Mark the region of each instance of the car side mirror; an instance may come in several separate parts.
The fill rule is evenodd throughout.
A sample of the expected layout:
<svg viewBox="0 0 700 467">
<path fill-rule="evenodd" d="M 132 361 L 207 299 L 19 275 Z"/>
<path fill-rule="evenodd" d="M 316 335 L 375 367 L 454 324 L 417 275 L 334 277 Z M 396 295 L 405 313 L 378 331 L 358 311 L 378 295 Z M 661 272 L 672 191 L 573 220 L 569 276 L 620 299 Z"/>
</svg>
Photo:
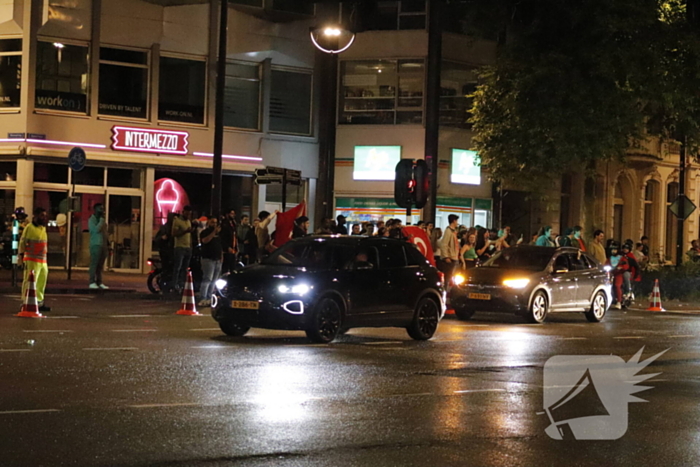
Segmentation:
<svg viewBox="0 0 700 467">
<path fill-rule="evenodd" d="M 358 261 L 353 264 L 353 269 L 358 270 L 370 270 L 374 268 L 373 264 L 369 262 L 365 261 Z"/>
</svg>

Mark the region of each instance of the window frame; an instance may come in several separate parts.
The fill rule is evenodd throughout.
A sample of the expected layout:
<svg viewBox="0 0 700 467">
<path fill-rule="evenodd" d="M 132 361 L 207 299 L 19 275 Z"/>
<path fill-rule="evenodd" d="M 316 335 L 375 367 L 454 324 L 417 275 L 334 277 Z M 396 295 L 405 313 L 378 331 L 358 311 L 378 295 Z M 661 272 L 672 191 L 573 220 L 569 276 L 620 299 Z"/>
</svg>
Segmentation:
<svg viewBox="0 0 700 467">
<path fill-rule="evenodd" d="M 8 36 L 6 37 L 2 37 L 0 41 L 9 40 L 20 40 L 20 50 L 18 51 L 4 52 L 0 51 L 0 57 L 9 56 L 17 56 L 22 57 L 22 50 L 24 46 L 24 40 L 23 36 Z M 16 113 L 21 111 L 21 96 L 22 78 L 23 72 L 21 66 L 21 59 L 20 61 L 20 78 L 19 82 L 20 86 L 20 92 L 19 105 L 15 107 L 0 107 L 0 113 Z"/>
<path fill-rule="evenodd" d="M 98 52 L 98 79 L 97 102 L 97 115 L 100 120 L 113 120 L 135 122 L 147 122 L 151 120 L 152 81 L 153 77 L 152 68 L 152 54 L 150 49 L 108 44 L 99 44 Z M 107 65 L 128 67 L 129 68 L 138 68 L 147 70 L 147 75 L 145 80 L 146 92 L 146 108 L 145 117 L 130 117 L 126 116 L 105 114 L 101 113 L 99 108 L 100 104 L 99 73 L 101 73 L 101 67 L 103 64 Z M 107 60 L 103 60 L 99 57 L 102 48 L 131 51 L 146 54 L 146 64 L 139 64 Z"/>
<path fill-rule="evenodd" d="M 392 125 L 393 126 L 424 126 L 425 122 L 427 93 L 427 65 L 425 57 L 393 57 L 391 58 L 352 59 L 340 60 L 338 64 L 338 92 L 336 97 L 338 102 L 338 111 L 336 117 L 336 125 L 363 126 Z M 350 62 L 371 62 L 373 61 L 379 62 L 383 61 L 395 63 L 396 72 L 396 78 L 394 83 L 395 93 L 393 97 L 393 101 L 394 105 L 392 109 L 356 110 L 346 111 L 345 106 L 345 87 L 343 84 L 345 65 Z M 423 79 L 420 111 L 417 107 L 399 107 L 401 77 L 400 66 L 401 62 L 410 62 L 412 61 L 421 61 L 423 64 Z M 341 116 L 347 112 L 351 113 L 356 112 L 393 112 L 393 123 L 364 123 L 358 124 L 348 123 L 341 121 Z M 421 123 L 398 123 L 397 121 L 399 112 L 416 112 L 421 111 Z M 365 98 L 356 96 L 349 99 L 363 99 Z"/>
<path fill-rule="evenodd" d="M 305 134 L 299 133 L 286 132 L 269 130 L 269 134 L 305 137 L 314 137 L 314 122 L 313 118 L 315 101 L 314 96 L 314 70 L 302 68 L 273 65 L 272 64 L 270 77 L 274 71 L 279 71 L 303 74 L 309 75 L 310 79 L 310 100 L 308 121 L 309 123 L 309 133 Z M 270 94 L 272 94 L 272 78 L 271 76 L 270 87 Z M 270 110 L 271 109 L 267 109 L 269 117 Z"/>
<path fill-rule="evenodd" d="M 257 62 L 238 60 L 226 60 L 226 65 L 233 64 L 233 65 L 256 66 L 258 70 L 258 78 L 257 80 L 246 78 L 231 76 L 226 73 L 224 79 L 233 79 L 250 82 L 259 82 L 258 91 L 258 115 L 257 128 L 255 129 L 230 126 L 224 125 L 224 130 L 230 130 L 254 133 L 259 133 L 263 131 L 262 125 L 264 108 L 263 107 L 263 62 Z"/>
<path fill-rule="evenodd" d="M 199 127 L 200 128 L 208 126 L 209 80 L 209 58 L 204 56 L 178 54 L 171 52 L 166 52 L 159 55 L 158 74 L 158 82 L 160 82 L 161 73 L 160 58 L 170 58 L 184 60 L 199 61 L 204 62 L 205 66 L 204 85 L 204 116 L 203 123 L 194 123 L 165 120 L 161 120 L 159 115 L 160 111 L 160 96 L 159 94 L 155 111 L 155 118 L 159 126 Z M 159 84 L 158 89 L 160 95 L 160 85 Z"/>
<path fill-rule="evenodd" d="M 92 54 L 94 49 L 89 41 L 84 41 L 46 36 L 39 36 L 37 39 L 37 51 L 39 42 L 55 43 L 58 42 L 66 45 L 83 47 L 87 49 L 87 74 L 86 97 L 86 108 L 85 112 L 80 112 L 43 108 L 37 108 L 36 103 L 37 79 L 39 75 L 37 68 L 39 60 L 37 55 L 34 72 L 34 86 L 32 104 L 33 111 L 37 114 L 47 114 L 62 115 L 76 117 L 89 118 L 91 115 L 91 104 L 93 96 L 92 81 L 93 76 L 92 61 Z"/>
</svg>

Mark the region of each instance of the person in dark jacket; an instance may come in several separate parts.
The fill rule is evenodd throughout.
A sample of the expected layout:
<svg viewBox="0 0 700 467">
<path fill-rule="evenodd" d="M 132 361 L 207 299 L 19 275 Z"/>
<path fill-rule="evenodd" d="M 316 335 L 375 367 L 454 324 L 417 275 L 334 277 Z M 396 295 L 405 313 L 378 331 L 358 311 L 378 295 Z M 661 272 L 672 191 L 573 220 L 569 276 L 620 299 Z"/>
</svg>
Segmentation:
<svg viewBox="0 0 700 467">
<path fill-rule="evenodd" d="M 295 220 L 294 227 L 292 233 L 292 238 L 298 238 L 306 236 L 308 234 L 309 222 L 309 218 L 305 216 L 301 216 Z"/>
<path fill-rule="evenodd" d="M 234 209 L 228 209 L 221 220 L 220 231 L 218 238 L 220 239 L 223 250 L 223 262 L 221 268 L 221 273 L 232 272 L 236 261 L 236 256 L 238 252 L 237 224 L 235 218 L 236 213 Z"/>
</svg>

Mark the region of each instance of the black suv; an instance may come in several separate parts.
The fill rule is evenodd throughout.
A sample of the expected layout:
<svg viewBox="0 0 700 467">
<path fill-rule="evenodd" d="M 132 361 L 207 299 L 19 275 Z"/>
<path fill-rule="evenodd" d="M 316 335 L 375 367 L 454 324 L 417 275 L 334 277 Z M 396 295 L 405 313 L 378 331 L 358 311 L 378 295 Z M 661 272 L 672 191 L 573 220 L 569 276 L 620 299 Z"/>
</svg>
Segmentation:
<svg viewBox="0 0 700 467">
<path fill-rule="evenodd" d="M 304 330 L 310 339 L 317 342 L 328 343 L 347 330 L 354 327 L 405 327 L 412 338 L 419 340 L 431 339 L 445 310 L 445 295 L 442 274 L 433 267 L 412 243 L 386 238 L 335 236 L 310 236 L 292 240 L 274 252 L 260 264 L 249 266 L 224 277 L 217 282 L 212 314 L 226 335 L 242 336 L 252 327 L 287 330 Z"/>
</svg>

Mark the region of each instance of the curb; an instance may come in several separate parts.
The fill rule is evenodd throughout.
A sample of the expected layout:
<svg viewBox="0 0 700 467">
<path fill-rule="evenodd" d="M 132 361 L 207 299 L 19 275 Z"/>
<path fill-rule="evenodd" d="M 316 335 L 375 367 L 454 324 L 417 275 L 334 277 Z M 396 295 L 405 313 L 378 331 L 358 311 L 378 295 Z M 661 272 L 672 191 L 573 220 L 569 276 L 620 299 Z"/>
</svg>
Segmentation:
<svg viewBox="0 0 700 467">
<path fill-rule="evenodd" d="M 671 310 L 667 309 L 663 312 L 653 311 L 649 311 L 645 309 L 633 308 L 629 308 L 628 311 L 640 312 L 644 312 L 654 314 L 659 314 L 670 313 L 674 314 L 695 315 L 700 315 L 700 309 L 692 310 L 693 309 L 685 310 Z"/>
</svg>

